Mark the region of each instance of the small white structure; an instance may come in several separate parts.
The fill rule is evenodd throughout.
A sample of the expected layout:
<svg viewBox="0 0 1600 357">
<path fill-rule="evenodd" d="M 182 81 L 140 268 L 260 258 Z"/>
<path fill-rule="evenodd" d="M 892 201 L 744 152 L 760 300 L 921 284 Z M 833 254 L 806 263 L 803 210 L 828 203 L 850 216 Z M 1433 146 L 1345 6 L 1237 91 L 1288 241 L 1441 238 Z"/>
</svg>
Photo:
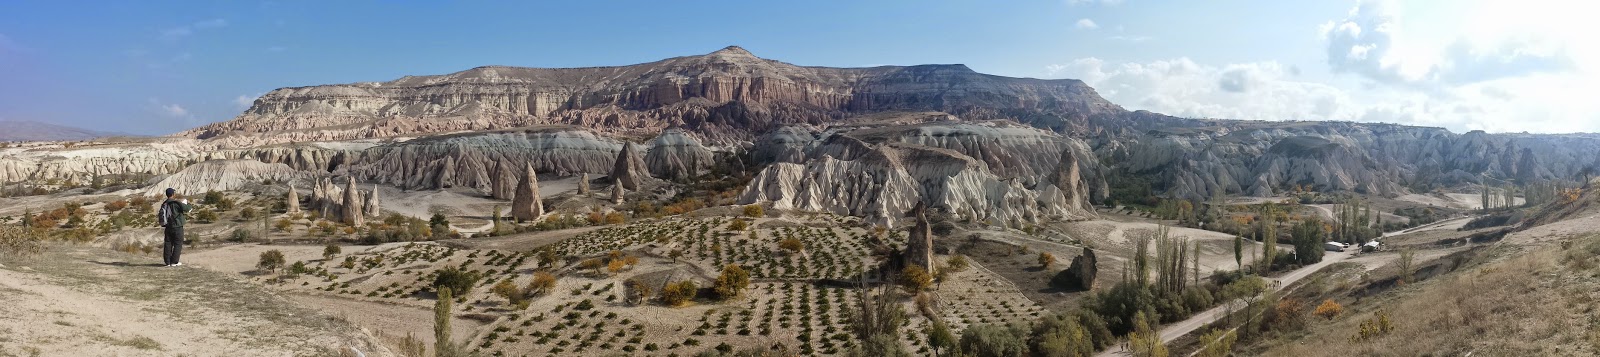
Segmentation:
<svg viewBox="0 0 1600 357">
<path fill-rule="evenodd" d="M 1345 244 L 1337 242 L 1325 242 L 1324 247 L 1326 251 L 1342 252 L 1346 248 Z"/>
<path fill-rule="evenodd" d="M 1380 242 L 1376 241 L 1372 241 L 1365 244 L 1361 247 L 1361 252 L 1373 252 L 1379 250 L 1380 246 Z"/>
</svg>

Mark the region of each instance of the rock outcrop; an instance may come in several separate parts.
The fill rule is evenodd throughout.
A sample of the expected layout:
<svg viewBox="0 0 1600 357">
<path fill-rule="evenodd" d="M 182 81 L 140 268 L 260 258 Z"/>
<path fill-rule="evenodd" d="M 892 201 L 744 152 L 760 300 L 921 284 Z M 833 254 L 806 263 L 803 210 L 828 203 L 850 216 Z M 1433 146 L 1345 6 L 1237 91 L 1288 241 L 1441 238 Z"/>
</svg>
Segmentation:
<svg viewBox="0 0 1600 357">
<path fill-rule="evenodd" d="M 746 140 L 783 124 L 819 124 L 850 115 L 886 111 L 940 111 L 977 119 L 1026 118 L 1037 126 L 1060 130 L 1083 127 L 1083 122 L 1093 116 L 1123 112 L 1081 81 L 1014 78 L 980 74 L 963 65 L 882 66 L 867 68 L 804 67 L 760 58 L 739 47 L 729 47 L 705 55 L 680 57 L 628 66 L 551 69 L 494 66 L 480 67 L 445 75 L 405 77 L 391 81 L 276 89 L 258 98 L 250 108 L 232 120 L 185 131 L 181 135 L 240 147 L 292 142 L 343 140 L 454 131 L 479 131 L 548 123 L 566 123 L 609 132 L 643 136 L 677 125 L 707 136 L 716 146 Z"/>
<path fill-rule="evenodd" d="M 515 191 L 515 196 L 511 208 L 511 214 L 514 219 L 520 222 L 528 222 L 536 220 L 544 214 L 543 204 L 540 196 L 536 173 L 533 168 L 530 166 L 525 168 L 525 171 Z"/>
<path fill-rule="evenodd" d="M 870 222 L 895 226 L 903 224 L 903 214 L 919 201 L 948 213 L 953 219 L 1013 226 L 1044 220 L 1076 220 L 1091 217 L 1093 212 L 1074 208 L 1084 204 L 1066 202 L 1066 195 L 1049 183 L 1029 187 L 1017 178 L 1002 178 L 990 172 L 982 161 L 952 150 L 900 143 L 869 144 L 847 134 L 836 134 L 827 139 L 827 144 L 812 151 L 815 157 L 804 164 L 776 163 L 760 171 L 747 187 L 740 199 L 740 203 L 772 202 L 774 208 L 827 212 L 864 217 Z"/>
<path fill-rule="evenodd" d="M 300 213 L 299 195 L 292 183 L 288 185 L 288 192 L 286 198 L 287 209 L 285 213 Z"/>
<path fill-rule="evenodd" d="M 1068 268 L 1058 273 L 1052 280 L 1052 285 L 1064 288 L 1073 288 L 1085 291 L 1092 290 L 1098 272 L 1097 263 L 1097 258 L 1093 250 L 1089 248 L 1085 248 L 1082 254 L 1074 258 Z"/>
<path fill-rule="evenodd" d="M 167 188 L 173 188 L 188 195 L 195 195 L 214 190 L 219 191 L 229 191 L 260 184 L 263 180 L 284 181 L 310 176 L 304 172 L 296 171 L 283 164 L 269 164 L 251 160 L 213 160 L 197 163 L 164 178 L 144 190 L 146 195 L 159 195 Z"/>
<path fill-rule="evenodd" d="M 393 185 L 409 189 L 436 189 L 444 187 L 466 187 L 502 199 L 510 199 L 508 185 L 513 187 L 523 168 L 530 166 L 539 171 L 559 176 L 568 176 L 583 173 L 606 173 L 610 171 L 619 152 L 624 146 L 622 141 L 598 135 L 590 131 L 570 126 L 540 126 L 509 130 L 475 133 L 437 135 L 373 147 L 362 152 L 347 165 L 350 173 L 365 180 Z M 501 195 L 496 195 L 496 182 L 501 183 Z"/>
<path fill-rule="evenodd" d="M 378 187 L 374 183 L 372 190 L 364 193 L 364 203 L 361 205 L 364 209 L 365 215 L 369 217 L 381 217 L 382 213 Z"/>
<path fill-rule="evenodd" d="M 611 194 L 610 198 L 612 203 L 616 205 L 621 205 L 624 201 L 624 190 L 622 186 L 617 184 L 613 184 L 611 190 Z"/>
<path fill-rule="evenodd" d="M 713 164 L 714 156 L 712 151 L 704 146 L 696 139 L 682 129 L 676 128 L 669 128 L 652 140 L 649 148 L 643 159 L 646 166 L 653 177 L 674 181 L 680 181 L 692 179 L 701 175 Z"/>
<path fill-rule="evenodd" d="M 933 247 L 931 227 L 926 214 L 927 205 L 920 200 L 908 214 L 915 220 L 909 232 L 907 243 L 903 257 L 905 266 L 914 266 L 923 268 L 925 272 L 933 272 Z"/>
<path fill-rule="evenodd" d="M 587 197 L 591 196 L 590 181 L 589 177 L 587 173 L 579 174 L 578 183 L 577 194 L 583 197 Z"/>
<path fill-rule="evenodd" d="M 610 178 L 614 185 L 618 185 L 627 190 L 638 191 L 644 180 L 648 176 L 642 159 L 638 154 L 634 146 L 631 142 L 626 142 L 618 153 L 612 169 L 610 173 Z"/>
<path fill-rule="evenodd" d="M 342 223 L 355 227 L 359 227 L 364 226 L 365 211 L 362 207 L 363 203 L 362 198 L 371 196 L 364 195 L 356 190 L 355 182 L 355 178 L 350 178 L 343 193 L 343 199 L 339 210 Z"/>
</svg>

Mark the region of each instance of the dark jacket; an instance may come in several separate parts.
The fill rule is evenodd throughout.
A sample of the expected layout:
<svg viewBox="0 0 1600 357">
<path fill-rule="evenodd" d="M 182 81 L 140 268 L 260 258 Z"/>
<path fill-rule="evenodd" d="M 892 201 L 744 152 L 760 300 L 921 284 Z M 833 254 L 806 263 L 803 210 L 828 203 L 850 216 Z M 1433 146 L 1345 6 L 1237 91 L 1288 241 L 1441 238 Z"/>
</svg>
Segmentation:
<svg viewBox="0 0 1600 357">
<path fill-rule="evenodd" d="M 174 205 L 174 209 L 173 213 L 175 214 L 171 223 L 166 227 L 176 227 L 180 228 L 185 226 L 187 217 L 185 216 L 192 210 L 192 205 L 183 203 L 179 201 L 168 199 L 161 204 L 163 208 L 170 204 Z"/>
</svg>

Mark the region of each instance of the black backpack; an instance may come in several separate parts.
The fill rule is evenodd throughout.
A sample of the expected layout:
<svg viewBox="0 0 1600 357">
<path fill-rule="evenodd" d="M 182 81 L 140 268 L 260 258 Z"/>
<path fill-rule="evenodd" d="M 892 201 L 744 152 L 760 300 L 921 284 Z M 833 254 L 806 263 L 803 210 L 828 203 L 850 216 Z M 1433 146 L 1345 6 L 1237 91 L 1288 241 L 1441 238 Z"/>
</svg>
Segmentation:
<svg viewBox="0 0 1600 357">
<path fill-rule="evenodd" d="M 177 209 L 173 205 L 179 202 L 168 200 L 163 202 L 161 207 L 158 211 L 158 218 L 157 216 L 158 224 L 162 227 L 166 227 L 175 222 L 176 221 Z"/>
</svg>

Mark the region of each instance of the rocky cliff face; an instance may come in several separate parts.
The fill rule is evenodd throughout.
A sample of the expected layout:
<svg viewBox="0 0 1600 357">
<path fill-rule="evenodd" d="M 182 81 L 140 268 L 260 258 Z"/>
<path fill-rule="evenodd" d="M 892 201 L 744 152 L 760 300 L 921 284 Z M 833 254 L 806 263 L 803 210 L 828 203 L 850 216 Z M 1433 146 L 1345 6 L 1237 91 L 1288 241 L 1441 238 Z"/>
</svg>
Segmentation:
<svg viewBox="0 0 1600 357">
<path fill-rule="evenodd" d="M 955 150 L 888 140 L 878 143 L 865 142 L 861 137 L 878 138 L 886 132 L 916 131 L 912 127 L 898 126 L 861 129 L 845 132 L 831 132 L 807 155 L 808 159 L 802 164 L 779 162 L 765 168 L 753 179 L 741 198 L 744 203 L 771 202 L 775 208 L 821 211 L 866 217 L 870 221 L 894 226 L 906 224 L 904 214 L 919 201 L 924 201 L 931 208 L 946 212 L 956 219 L 1012 226 L 1043 220 L 1069 220 L 1089 217 L 1093 213 L 1083 209 L 1087 202 L 1067 202 L 1068 195 L 1048 180 L 1037 177 L 1002 177 L 992 172 L 986 162 Z"/>
<path fill-rule="evenodd" d="M 1406 193 L 1416 189 L 1472 183 L 1482 173 L 1492 178 L 1530 182 L 1571 177 L 1584 167 L 1600 165 L 1600 138 L 1585 134 L 1561 135 L 1490 134 L 1479 132 L 1455 134 L 1442 129 L 1383 124 L 1322 122 L 1195 121 L 1196 127 L 1174 127 L 1117 137 L 1096 138 L 1096 154 L 1126 173 L 1151 178 L 1169 195 L 1203 200 L 1215 194 L 1270 196 L 1302 185 L 1320 191 L 1345 191 L 1388 196 Z"/>
<path fill-rule="evenodd" d="M 285 88 L 266 93 L 236 119 L 185 131 L 181 136 L 208 139 L 226 147 L 244 147 L 298 141 L 326 141 L 466 130 L 488 130 L 546 123 L 570 124 L 613 133 L 653 134 L 667 127 L 680 126 L 705 135 L 718 145 L 751 138 L 779 125 L 805 123 L 820 124 L 856 113 L 910 110 L 936 110 L 974 118 L 1024 118 L 1050 128 L 1081 127 L 1085 117 L 1122 111 L 1103 99 L 1081 81 L 1010 78 L 980 74 L 962 65 L 884 66 L 868 68 L 803 67 L 757 57 L 741 48 L 729 47 L 706 55 L 680 57 L 630 66 L 551 69 L 507 67 L 480 67 L 446 75 L 405 77 L 391 81 Z"/>
</svg>

